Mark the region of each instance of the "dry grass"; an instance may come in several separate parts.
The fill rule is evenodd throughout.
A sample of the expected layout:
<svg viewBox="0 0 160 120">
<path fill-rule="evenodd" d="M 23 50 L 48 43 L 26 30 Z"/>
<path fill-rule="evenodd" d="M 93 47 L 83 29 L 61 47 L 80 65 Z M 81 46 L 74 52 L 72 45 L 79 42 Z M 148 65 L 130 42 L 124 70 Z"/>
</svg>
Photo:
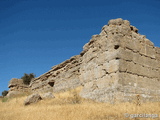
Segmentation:
<svg viewBox="0 0 160 120">
<path fill-rule="evenodd" d="M 149 103 L 141 104 L 140 106 L 136 106 L 136 104 L 130 103 L 121 103 L 114 105 L 113 105 L 106 103 L 99 103 L 87 100 L 80 98 L 76 93 L 80 91 L 80 87 L 75 90 L 71 90 L 67 92 L 56 94 L 55 93 L 56 98 L 54 99 L 47 100 L 43 100 L 37 103 L 38 104 L 33 104 L 28 106 L 24 106 L 23 104 L 23 100 L 27 98 L 23 96 L 17 98 L 13 98 L 8 100 L 4 100 L 2 103 L 0 100 L 0 107 L 1 105 L 0 112 L 0 120 L 128 120 L 132 118 L 127 118 L 123 115 L 126 113 L 131 114 L 143 114 L 141 113 L 150 114 L 159 114 L 160 116 L 160 103 Z M 151 118 L 135 118 L 131 120 L 151 120 Z M 153 120 L 160 120 L 160 118 L 156 118 Z"/>
</svg>

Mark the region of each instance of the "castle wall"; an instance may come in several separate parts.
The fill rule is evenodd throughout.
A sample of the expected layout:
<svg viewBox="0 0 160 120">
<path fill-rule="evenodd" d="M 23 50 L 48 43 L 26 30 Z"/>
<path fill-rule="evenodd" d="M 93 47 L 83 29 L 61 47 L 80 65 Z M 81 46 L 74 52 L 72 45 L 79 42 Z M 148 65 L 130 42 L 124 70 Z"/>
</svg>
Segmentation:
<svg viewBox="0 0 160 120">
<path fill-rule="evenodd" d="M 105 102 L 110 101 L 113 97 L 113 91 L 116 89 L 119 77 L 118 73 L 119 71 L 119 58 L 117 57 L 119 53 L 119 51 L 117 48 L 117 43 L 115 43 L 112 39 L 108 39 L 109 36 L 99 34 L 101 35 L 96 35 L 92 36 L 92 38 L 89 43 L 87 43 L 84 47 L 85 54 L 83 55 L 82 62 L 80 70 L 81 73 L 80 78 L 81 81 L 83 86 L 84 86 L 83 89 L 80 94 L 82 97 Z"/>
<path fill-rule="evenodd" d="M 79 86 L 83 86 L 80 96 L 98 101 L 105 102 L 109 102 L 113 103 L 117 101 L 131 101 L 135 100 L 137 95 L 139 95 L 142 101 L 160 101 L 160 83 L 160 48 L 154 46 L 154 44 L 143 35 L 139 35 L 137 27 L 131 26 L 129 21 L 120 19 L 116 19 L 114 20 L 110 20 L 107 25 L 103 26 L 101 33 L 98 35 L 93 35 L 91 39 L 88 43 L 84 45 L 83 50 L 80 55 L 74 56 L 60 64 L 53 67 L 51 70 L 37 78 L 33 79 L 30 84 L 30 87 L 33 92 L 43 92 L 52 91 L 56 92 L 65 91 L 69 89 L 75 88 Z"/>
<path fill-rule="evenodd" d="M 149 101 L 153 100 L 155 101 L 159 99 L 160 93 L 159 87 L 160 87 L 159 80 L 160 82 L 160 56 L 159 52 L 160 48 L 153 46 L 155 45 L 144 36 L 138 33 L 138 29 L 130 25 L 129 21 L 119 19 L 109 21 L 109 24 L 104 26 L 101 31 L 100 35 L 95 36 L 91 39 L 89 43 L 84 46 L 84 51 L 88 51 L 83 55 L 82 65 L 80 71 L 82 72 L 81 76 L 81 80 L 84 85 L 84 89 L 82 90 L 81 95 L 83 97 L 105 102 L 126 101 L 133 101 L 137 95 L 142 96 L 142 100 L 146 101 L 149 100 Z M 95 49 L 100 45 L 98 52 L 95 53 Z"/>
<path fill-rule="evenodd" d="M 69 89 L 76 88 L 74 87 L 80 86 L 79 75 L 79 70 L 81 62 L 81 56 L 79 55 L 75 56 L 74 56 L 60 64 L 53 67 L 52 68 L 51 70 L 37 78 L 36 77 L 33 81 L 32 79 L 30 86 L 32 91 L 35 92 L 43 92 L 52 91 L 56 92 L 65 91 Z"/>
<path fill-rule="evenodd" d="M 119 69 L 119 79 L 118 83 L 121 88 L 123 88 L 122 92 L 123 90 L 124 95 L 123 97 L 124 101 L 131 101 L 136 98 L 132 96 L 140 95 L 142 100 L 145 101 L 155 101 L 159 99 L 160 93 L 159 87 L 160 87 L 159 83 L 160 79 L 160 61 L 159 56 L 160 56 L 159 52 L 160 48 L 156 47 L 153 46 L 155 45 L 144 36 L 137 33 L 133 31 L 131 31 L 131 36 L 124 36 L 120 45 L 119 58 L 120 58 Z"/>
</svg>

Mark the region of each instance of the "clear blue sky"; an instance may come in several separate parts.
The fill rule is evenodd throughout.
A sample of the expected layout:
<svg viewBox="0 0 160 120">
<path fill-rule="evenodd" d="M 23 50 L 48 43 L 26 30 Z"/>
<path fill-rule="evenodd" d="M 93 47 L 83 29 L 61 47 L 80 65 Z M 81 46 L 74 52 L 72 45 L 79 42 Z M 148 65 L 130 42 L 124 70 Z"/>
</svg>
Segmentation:
<svg viewBox="0 0 160 120">
<path fill-rule="evenodd" d="M 8 90 L 8 83 L 11 78 L 20 78 L 25 73 L 35 73 L 37 77 L 42 74 L 48 71 L 51 67 L 64 61 L 72 56 L 77 55 L 82 51 L 83 45 L 89 41 L 92 35 L 100 33 L 102 26 L 108 23 L 108 20 L 118 18 L 122 18 L 130 21 L 132 25 L 137 27 L 140 33 L 147 36 L 155 45 L 160 47 L 160 0 L 0 0 L 0 93 L 4 90 Z"/>
</svg>

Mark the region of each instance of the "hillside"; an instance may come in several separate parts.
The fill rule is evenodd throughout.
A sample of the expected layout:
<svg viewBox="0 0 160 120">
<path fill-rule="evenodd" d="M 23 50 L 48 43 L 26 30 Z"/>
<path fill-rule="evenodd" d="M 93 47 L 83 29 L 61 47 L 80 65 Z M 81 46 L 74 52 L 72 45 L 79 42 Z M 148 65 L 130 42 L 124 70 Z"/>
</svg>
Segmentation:
<svg viewBox="0 0 160 120">
<path fill-rule="evenodd" d="M 83 99 L 77 96 L 78 92 L 82 89 L 80 88 L 76 88 L 78 89 L 71 90 L 67 92 L 63 92 L 61 93 L 55 94 L 56 98 L 54 99 L 47 100 L 43 100 L 35 104 L 33 104 L 29 106 L 24 106 L 23 104 L 24 98 L 25 100 L 27 96 L 20 96 L 22 97 L 8 99 L 7 101 L 3 100 L 0 101 L 0 107 L 1 105 L 0 112 L 0 120 L 128 120 L 129 118 L 124 116 L 130 114 L 131 118 L 135 117 L 131 114 L 153 114 L 152 117 L 156 119 L 153 120 L 159 120 L 156 117 L 156 114 L 160 114 L 160 103 L 144 103 L 139 106 L 137 106 L 136 101 L 132 103 L 118 103 L 115 105 L 110 104 L 106 103 L 101 103 L 95 102 L 88 100 Z M 136 120 L 146 120 L 146 117 L 140 119 L 136 118 L 134 119 Z M 150 116 L 147 120 L 151 120 Z"/>
</svg>

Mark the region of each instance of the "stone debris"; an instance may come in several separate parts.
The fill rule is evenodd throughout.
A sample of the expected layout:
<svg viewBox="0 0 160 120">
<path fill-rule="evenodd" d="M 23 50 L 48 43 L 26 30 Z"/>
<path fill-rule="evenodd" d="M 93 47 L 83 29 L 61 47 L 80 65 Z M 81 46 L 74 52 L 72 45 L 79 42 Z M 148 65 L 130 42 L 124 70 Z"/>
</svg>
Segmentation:
<svg viewBox="0 0 160 120">
<path fill-rule="evenodd" d="M 33 103 L 37 103 L 38 101 L 42 100 L 42 97 L 37 93 L 35 93 L 27 97 L 25 101 L 24 100 L 24 105 L 29 105 Z"/>
</svg>

